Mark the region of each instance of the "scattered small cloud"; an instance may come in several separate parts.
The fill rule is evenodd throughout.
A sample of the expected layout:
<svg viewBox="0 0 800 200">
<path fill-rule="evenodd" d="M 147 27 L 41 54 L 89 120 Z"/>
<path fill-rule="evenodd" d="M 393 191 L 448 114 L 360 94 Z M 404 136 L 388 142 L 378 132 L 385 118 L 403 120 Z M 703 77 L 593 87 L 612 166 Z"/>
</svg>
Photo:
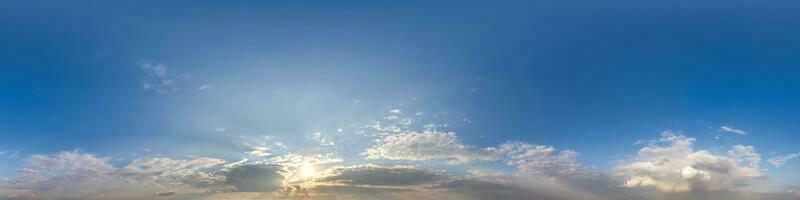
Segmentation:
<svg viewBox="0 0 800 200">
<path fill-rule="evenodd" d="M 316 133 L 312 133 L 311 138 L 312 140 L 316 141 L 319 145 L 326 146 L 334 146 L 335 144 L 330 137 L 327 136 L 327 135 L 320 132 L 314 132 Z M 341 132 L 341 129 L 338 129 L 338 132 Z"/>
<path fill-rule="evenodd" d="M 174 92 L 180 90 L 176 82 L 180 79 L 185 79 L 191 77 L 188 75 L 175 75 L 174 73 L 170 73 L 169 68 L 163 64 L 147 62 L 141 65 L 140 68 L 146 72 L 146 76 L 141 80 L 142 84 L 142 88 L 146 91 L 152 91 L 158 94 L 163 95 Z"/>
</svg>

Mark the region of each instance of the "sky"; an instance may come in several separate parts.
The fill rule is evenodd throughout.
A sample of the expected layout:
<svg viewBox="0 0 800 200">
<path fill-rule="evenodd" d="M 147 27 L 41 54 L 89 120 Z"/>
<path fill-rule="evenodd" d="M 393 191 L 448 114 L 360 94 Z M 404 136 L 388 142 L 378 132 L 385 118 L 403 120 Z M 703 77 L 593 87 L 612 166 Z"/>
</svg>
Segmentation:
<svg viewBox="0 0 800 200">
<path fill-rule="evenodd" d="M 479 1 L 342 1 L 338 2 L 290 1 L 115 1 L 0 1 L 0 199 L 615 199 L 800 199 L 800 135 L 800 92 L 800 59 L 795 55 L 800 46 L 799 2 L 786 0 L 766 1 L 733 0 L 687 1 L 579 0 Z"/>
</svg>

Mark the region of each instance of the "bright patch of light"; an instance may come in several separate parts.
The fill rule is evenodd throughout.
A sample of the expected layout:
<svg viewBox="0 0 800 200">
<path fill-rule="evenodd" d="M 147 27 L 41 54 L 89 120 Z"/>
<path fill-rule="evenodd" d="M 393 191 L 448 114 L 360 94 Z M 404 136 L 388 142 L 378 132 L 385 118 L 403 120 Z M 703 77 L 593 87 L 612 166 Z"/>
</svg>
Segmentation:
<svg viewBox="0 0 800 200">
<path fill-rule="evenodd" d="M 300 174 L 299 174 L 301 178 L 309 178 L 313 177 L 317 175 L 317 171 L 316 171 L 315 167 L 310 164 L 304 164 L 300 169 Z"/>
</svg>

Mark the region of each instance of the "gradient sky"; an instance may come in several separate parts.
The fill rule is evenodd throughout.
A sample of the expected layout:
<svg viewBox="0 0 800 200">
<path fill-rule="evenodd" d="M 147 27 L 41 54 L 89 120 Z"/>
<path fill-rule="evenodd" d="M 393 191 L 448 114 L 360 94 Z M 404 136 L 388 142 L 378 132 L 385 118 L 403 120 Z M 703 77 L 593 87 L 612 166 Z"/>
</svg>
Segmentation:
<svg viewBox="0 0 800 200">
<path fill-rule="evenodd" d="M 203 158 L 223 160 L 201 172 L 235 170 L 219 166 L 242 160 L 282 165 L 276 159 L 294 155 L 327 159 L 317 163 L 299 179 L 320 176 L 325 169 L 353 166 L 385 167 L 399 165 L 462 176 L 481 169 L 520 178 L 523 165 L 510 164 L 514 157 L 502 148 L 503 144 L 521 143 L 578 153 L 574 164 L 613 180 L 622 188 L 658 188 L 647 192 L 680 193 L 680 189 L 664 190 L 657 185 L 624 185 L 640 175 L 622 169 L 640 162 L 657 162 L 641 152 L 656 148 L 678 148 L 680 141 L 690 141 L 690 152 L 714 155 L 714 161 L 735 160 L 734 172 L 709 175 L 714 182 L 689 182 L 691 191 L 727 191 L 782 194 L 800 186 L 800 160 L 792 159 L 799 156 L 800 103 L 800 24 L 796 1 L 590 1 L 586 0 L 536 1 L 425 1 L 312 2 L 229 1 L 225 2 L 159 1 L 0 1 L 0 179 L 0 195 L 16 198 L 25 193 L 52 192 L 48 180 L 76 176 L 70 166 L 86 166 L 74 156 L 106 163 L 114 175 L 141 159 L 168 159 L 175 162 Z M 733 152 L 739 147 L 750 147 L 759 157 L 754 162 Z M 686 166 L 703 171 L 691 153 L 686 164 L 673 166 L 686 177 Z M 29 182 L 27 169 L 40 170 L 55 177 Z M 756 178 L 735 173 L 740 168 L 758 171 Z M 557 181 L 562 175 L 535 173 L 530 179 L 546 177 Z M 731 177 L 730 182 L 718 183 L 719 177 Z M 60 163 L 78 163 L 50 170 Z M 94 193 L 73 198 L 98 197 Z"/>
</svg>

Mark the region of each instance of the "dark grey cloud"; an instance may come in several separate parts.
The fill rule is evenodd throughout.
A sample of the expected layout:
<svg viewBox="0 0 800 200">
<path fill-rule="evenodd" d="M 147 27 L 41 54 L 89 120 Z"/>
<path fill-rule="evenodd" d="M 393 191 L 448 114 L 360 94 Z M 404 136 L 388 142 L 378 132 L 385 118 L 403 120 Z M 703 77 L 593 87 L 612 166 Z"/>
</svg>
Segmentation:
<svg viewBox="0 0 800 200">
<path fill-rule="evenodd" d="M 245 192 L 272 192 L 280 190 L 283 186 L 282 182 L 285 178 L 286 171 L 283 166 L 272 164 L 247 164 L 234 167 L 227 171 L 222 173 L 225 177 L 227 183 L 235 187 L 236 191 Z"/>
<path fill-rule="evenodd" d="M 398 167 L 389 167 L 374 165 L 359 165 L 357 166 L 336 168 L 332 170 L 330 175 L 320 179 L 319 182 L 334 183 L 339 183 L 349 185 L 363 185 L 386 186 L 403 186 L 424 184 L 442 180 L 446 177 L 438 173 L 426 170 L 410 167 L 396 166 Z"/>
</svg>

